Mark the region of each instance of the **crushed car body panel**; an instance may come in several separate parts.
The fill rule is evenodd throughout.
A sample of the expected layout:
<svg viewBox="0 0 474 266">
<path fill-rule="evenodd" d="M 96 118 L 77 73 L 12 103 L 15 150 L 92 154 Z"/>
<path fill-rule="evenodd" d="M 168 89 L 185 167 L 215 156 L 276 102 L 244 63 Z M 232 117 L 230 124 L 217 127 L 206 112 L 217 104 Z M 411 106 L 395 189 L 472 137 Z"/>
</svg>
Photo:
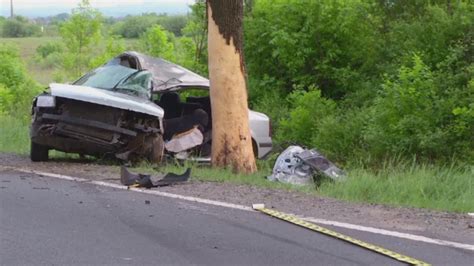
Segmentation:
<svg viewBox="0 0 474 266">
<path fill-rule="evenodd" d="M 271 175 L 266 178 L 271 181 L 276 181 L 298 185 L 308 185 L 313 183 L 313 177 L 319 175 L 323 175 L 335 181 L 345 181 L 347 177 L 344 172 L 315 149 L 305 149 L 299 146 L 290 146 L 282 152 L 278 157 L 276 161 Z"/>
<path fill-rule="evenodd" d="M 112 91 L 105 90 L 84 86 L 53 83 L 50 84 L 51 94 L 53 96 L 61 97 L 108 106 L 117 108 L 151 115 L 162 118 L 164 115 L 163 109 L 155 104 L 146 99 Z"/>
<path fill-rule="evenodd" d="M 121 63 L 120 59 L 126 56 L 134 57 L 137 61 L 136 69 L 141 70 L 147 70 L 153 74 L 153 79 L 155 84 L 153 91 L 156 92 L 178 89 L 178 87 L 194 87 L 209 88 L 209 80 L 183 67 L 160 58 L 156 58 L 132 51 L 128 51 L 118 56 L 106 63 L 106 65 L 115 65 Z"/>
</svg>

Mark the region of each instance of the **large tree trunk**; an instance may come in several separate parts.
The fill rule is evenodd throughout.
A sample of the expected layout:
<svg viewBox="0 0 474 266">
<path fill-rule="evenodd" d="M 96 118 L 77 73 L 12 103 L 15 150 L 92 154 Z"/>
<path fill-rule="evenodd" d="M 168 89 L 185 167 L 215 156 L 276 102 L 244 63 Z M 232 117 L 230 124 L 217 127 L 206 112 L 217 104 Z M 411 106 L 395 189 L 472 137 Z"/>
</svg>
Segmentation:
<svg viewBox="0 0 474 266">
<path fill-rule="evenodd" d="M 231 167 L 234 171 L 244 173 L 251 173 L 256 171 L 256 166 L 249 126 L 249 118 L 245 72 L 242 51 L 242 42 L 243 0 L 208 0 L 207 4 L 208 20 L 208 39 L 210 90 L 213 129 L 212 136 L 212 166 Z"/>
</svg>

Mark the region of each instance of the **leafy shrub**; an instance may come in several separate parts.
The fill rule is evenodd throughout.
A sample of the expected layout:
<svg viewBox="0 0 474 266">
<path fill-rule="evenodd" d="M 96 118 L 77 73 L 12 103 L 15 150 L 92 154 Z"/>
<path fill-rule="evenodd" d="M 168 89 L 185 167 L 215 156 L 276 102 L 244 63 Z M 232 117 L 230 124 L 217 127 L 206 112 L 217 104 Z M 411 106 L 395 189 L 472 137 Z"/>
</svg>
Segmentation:
<svg viewBox="0 0 474 266">
<path fill-rule="evenodd" d="M 63 54 L 62 63 L 62 67 L 65 72 L 65 75 L 71 78 L 76 78 L 82 75 L 86 71 L 91 59 L 94 55 L 94 49 L 99 44 L 102 37 L 101 32 L 102 20 L 102 16 L 100 12 L 92 8 L 88 0 L 82 0 L 78 6 L 78 7 L 72 10 L 72 14 L 67 21 L 61 24 L 60 30 L 60 34 L 66 50 Z"/>
<path fill-rule="evenodd" d="M 140 38 L 140 42 L 143 50 L 149 54 L 149 55 L 157 57 L 161 57 L 168 60 L 173 61 L 175 60 L 175 54 L 174 45 L 171 39 L 173 37 L 171 33 L 168 32 L 158 25 L 157 25 L 148 29 Z"/>
<path fill-rule="evenodd" d="M 367 153 L 365 140 L 364 139 L 364 131 L 368 117 L 366 108 L 360 108 L 346 109 L 339 107 L 334 115 L 327 116 L 322 119 L 319 125 L 319 130 L 314 133 L 311 140 L 312 146 L 323 152 L 328 157 L 340 163 L 349 163 L 354 161 L 367 163 L 371 161 L 371 156 Z"/>
<path fill-rule="evenodd" d="M 339 99 L 348 93 L 359 89 L 361 83 L 365 82 L 364 74 L 370 74 L 375 70 L 373 66 L 377 59 L 377 53 L 380 40 L 377 35 L 377 21 L 375 17 L 368 15 L 371 6 L 365 1 L 334 1 L 330 0 L 316 1 L 282 0 L 271 1 L 267 0 L 256 1 L 251 14 L 245 21 L 245 39 L 250 41 L 245 42 L 245 51 L 249 72 L 258 77 L 267 75 L 285 83 L 285 87 L 291 91 L 293 84 L 299 84 L 307 87 L 314 84 L 320 88 L 324 95 L 335 99 Z"/>
<path fill-rule="evenodd" d="M 256 79 L 250 74 L 248 83 L 249 99 L 249 105 L 253 110 L 265 113 L 270 117 L 273 128 L 278 128 L 280 121 L 288 116 L 289 102 L 285 100 L 286 96 L 284 92 L 284 85 L 273 77 L 265 76 L 260 79 Z"/>
<path fill-rule="evenodd" d="M 330 158 L 339 162 L 344 162 L 352 159 L 358 156 L 362 157 L 367 156 L 363 136 L 367 118 L 367 113 L 365 108 L 348 110 L 338 107 L 334 101 L 321 96 L 321 91 L 313 87 L 308 92 L 297 90 L 291 94 L 288 98 L 290 109 L 288 117 L 282 119 L 279 124 L 276 139 L 277 142 L 282 143 L 289 141 L 312 148 L 316 148 L 322 152 Z M 275 98 L 275 106 L 279 103 Z"/>
<path fill-rule="evenodd" d="M 280 121 L 280 128 L 277 137 L 280 141 L 287 140 L 294 140 L 305 146 L 312 146 L 313 136 L 320 131 L 320 125 L 329 117 L 333 117 L 336 111 L 336 103 L 321 96 L 321 91 L 313 86 L 309 91 L 295 90 L 288 98 L 289 104 L 292 108 L 289 113 L 289 117 Z"/>
<path fill-rule="evenodd" d="M 7 19 L 1 24 L 2 28 L 1 32 L 3 37 L 26 37 L 40 34 L 40 27 L 37 25 L 30 22 L 26 17 L 16 16 L 12 19 Z"/>
<path fill-rule="evenodd" d="M 434 72 L 427 66 L 423 62 L 419 56 L 414 55 L 412 66 L 402 66 L 397 76 L 392 79 L 387 78 L 383 85 L 383 89 L 377 97 L 370 111 L 370 120 L 366 129 L 366 139 L 370 147 L 370 152 L 375 156 L 384 156 L 388 154 L 398 154 L 415 155 L 420 158 L 433 159 L 449 158 L 457 153 L 470 154 L 469 149 L 473 149 L 472 126 L 467 123 L 472 122 L 472 101 L 474 97 L 474 90 L 470 87 L 465 89 L 471 90 L 464 96 L 471 100 L 471 105 L 458 106 L 462 102 L 456 100 L 457 96 L 452 89 L 449 94 L 444 92 L 445 88 L 439 86 L 434 77 Z M 455 135 L 463 136 L 461 139 Z M 464 145 L 459 145 L 460 141 Z"/>
<path fill-rule="evenodd" d="M 0 114 L 18 117 L 22 119 L 27 119 L 31 102 L 34 96 L 38 94 L 40 90 L 39 86 L 27 76 L 24 65 L 15 49 L 4 45 L 0 45 Z"/>
<path fill-rule="evenodd" d="M 54 53 L 59 53 L 63 52 L 63 48 L 61 44 L 62 43 L 54 42 L 47 42 L 47 43 L 39 45 L 36 49 L 36 53 L 39 58 L 44 59 L 48 57 L 50 55 Z"/>
<path fill-rule="evenodd" d="M 105 47 L 101 53 L 93 58 L 91 60 L 89 64 L 90 68 L 95 68 L 105 63 L 112 58 L 125 51 L 125 45 L 124 40 L 117 36 L 109 36 L 105 41 Z"/>
<path fill-rule="evenodd" d="M 195 45 L 191 38 L 187 37 L 180 37 L 176 42 L 176 62 L 181 65 L 187 68 L 195 70 L 195 69 L 199 67 L 196 62 L 195 59 Z"/>
</svg>

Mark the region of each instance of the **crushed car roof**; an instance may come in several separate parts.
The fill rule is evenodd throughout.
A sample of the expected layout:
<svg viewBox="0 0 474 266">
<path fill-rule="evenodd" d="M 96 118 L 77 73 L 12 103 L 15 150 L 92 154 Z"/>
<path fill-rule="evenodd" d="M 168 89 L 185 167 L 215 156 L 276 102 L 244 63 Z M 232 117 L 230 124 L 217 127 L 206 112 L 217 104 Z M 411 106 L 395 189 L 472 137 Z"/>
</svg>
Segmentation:
<svg viewBox="0 0 474 266">
<path fill-rule="evenodd" d="M 124 57 L 130 57 L 134 58 L 138 61 L 137 70 L 148 70 L 153 75 L 154 87 L 153 91 L 157 92 L 171 90 L 184 87 L 209 88 L 209 80 L 179 65 L 170 62 L 161 58 L 157 58 L 133 51 L 127 51 L 117 56 L 106 63 L 106 65 L 113 64 L 117 64 L 117 61 Z"/>
</svg>

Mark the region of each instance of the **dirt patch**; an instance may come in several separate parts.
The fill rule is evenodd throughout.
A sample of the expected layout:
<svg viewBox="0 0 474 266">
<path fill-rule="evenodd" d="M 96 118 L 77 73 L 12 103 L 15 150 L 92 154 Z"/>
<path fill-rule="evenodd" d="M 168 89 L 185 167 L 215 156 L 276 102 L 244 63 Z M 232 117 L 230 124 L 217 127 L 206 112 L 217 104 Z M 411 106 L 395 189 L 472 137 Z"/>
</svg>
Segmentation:
<svg viewBox="0 0 474 266">
<path fill-rule="evenodd" d="M 247 185 L 238 185 L 229 183 L 190 181 L 186 184 L 169 187 L 156 188 L 161 191 L 222 201 L 249 206 L 254 203 L 265 203 L 268 207 L 275 208 L 279 210 L 304 216 L 350 223 L 422 235 L 429 237 L 465 243 L 474 244 L 474 218 L 468 215 L 411 208 L 392 207 L 383 205 L 352 203 L 328 198 L 309 195 L 298 192 L 292 192 L 281 190 L 261 188 Z M 33 163 L 26 157 L 8 154 L 0 154 L 0 165 L 5 166 L 20 167 L 25 169 L 48 172 L 116 183 L 120 183 L 120 166 L 101 165 L 94 161 L 82 160 L 58 160 L 40 163 Z"/>
</svg>

